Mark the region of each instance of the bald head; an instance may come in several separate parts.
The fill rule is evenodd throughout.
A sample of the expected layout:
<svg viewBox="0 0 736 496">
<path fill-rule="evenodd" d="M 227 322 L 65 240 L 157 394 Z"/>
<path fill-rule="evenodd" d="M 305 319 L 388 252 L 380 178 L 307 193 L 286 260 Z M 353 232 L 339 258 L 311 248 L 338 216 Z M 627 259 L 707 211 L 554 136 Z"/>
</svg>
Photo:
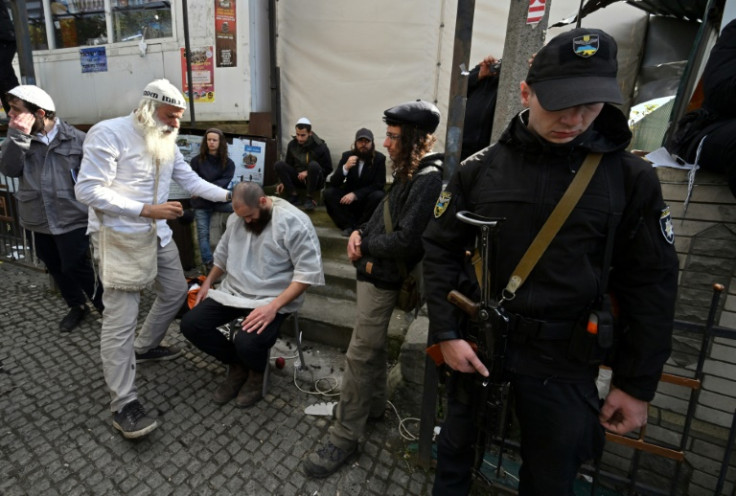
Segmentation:
<svg viewBox="0 0 736 496">
<path fill-rule="evenodd" d="M 234 202 L 238 202 L 248 207 L 255 208 L 259 206 L 261 202 L 261 198 L 265 198 L 265 193 L 261 186 L 254 182 L 246 182 L 237 183 L 234 187 L 232 197 Z"/>
</svg>

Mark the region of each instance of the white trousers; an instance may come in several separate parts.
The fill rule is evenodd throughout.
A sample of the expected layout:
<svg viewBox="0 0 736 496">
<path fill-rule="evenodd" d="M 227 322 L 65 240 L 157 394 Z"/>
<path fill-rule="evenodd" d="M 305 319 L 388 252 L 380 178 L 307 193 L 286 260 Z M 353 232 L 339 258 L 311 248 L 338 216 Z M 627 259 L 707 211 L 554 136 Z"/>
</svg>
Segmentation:
<svg viewBox="0 0 736 496">
<path fill-rule="evenodd" d="M 104 378 L 111 395 L 111 412 L 119 411 L 123 406 L 137 398 L 135 383 L 136 360 L 134 352 L 143 353 L 159 345 L 165 336 L 169 326 L 182 306 L 187 294 L 187 286 L 176 245 L 172 240 L 165 247 L 158 246 L 157 263 L 157 276 L 154 283 L 155 300 L 136 338 L 135 333 L 139 314 L 140 291 L 124 291 L 105 288 L 103 295 L 104 310 L 102 324 L 100 347 Z M 92 233 L 92 243 L 98 247 L 97 233 Z"/>
</svg>

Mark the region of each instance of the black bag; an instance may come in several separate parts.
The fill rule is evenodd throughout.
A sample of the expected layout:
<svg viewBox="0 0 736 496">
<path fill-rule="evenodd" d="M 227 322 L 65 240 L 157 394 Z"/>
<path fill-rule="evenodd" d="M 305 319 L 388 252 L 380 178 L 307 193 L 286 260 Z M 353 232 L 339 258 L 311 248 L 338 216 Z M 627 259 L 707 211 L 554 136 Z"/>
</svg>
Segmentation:
<svg viewBox="0 0 736 496">
<path fill-rule="evenodd" d="M 420 300 L 420 293 L 418 281 L 416 279 L 413 274 L 408 274 L 404 279 L 398 296 L 397 307 L 401 310 L 408 312 L 414 311 L 418 305 Z"/>
</svg>

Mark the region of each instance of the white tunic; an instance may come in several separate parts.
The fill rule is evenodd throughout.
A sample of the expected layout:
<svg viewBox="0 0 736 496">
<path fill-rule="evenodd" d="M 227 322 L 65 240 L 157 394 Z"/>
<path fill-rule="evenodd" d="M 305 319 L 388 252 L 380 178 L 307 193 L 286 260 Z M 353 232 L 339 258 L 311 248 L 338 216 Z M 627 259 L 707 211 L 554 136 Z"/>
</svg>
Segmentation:
<svg viewBox="0 0 736 496">
<path fill-rule="evenodd" d="M 226 271 L 226 275 L 218 289 L 211 289 L 207 295 L 221 304 L 232 307 L 252 309 L 269 303 L 285 290 L 292 281 L 313 285 L 324 285 L 324 279 L 319 240 L 309 217 L 287 201 L 274 197 L 269 197 L 273 201 L 272 219 L 259 236 L 245 229 L 244 220 L 235 213 L 228 218 L 226 230 L 219 242 L 213 256 L 215 265 Z M 298 310 L 304 298 L 303 294 L 278 311 L 288 313 Z"/>
<path fill-rule="evenodd" d="M 155 162 L 145 148 L 145 140 L 134 124 L 134 113 L 127 116 L 102 121 L 91 128 L 85 139 L 79 177 L 75 189 L 76 199 L 90 207 L 88 227 L 88 233 L 99 231 L 99 219 L 93 209 L 101 211 L 103 224 L 123 232 L 146 231 L 152 219 L 140 217 L 144 204 L 153 204 L 155 180 Z M 173 162 L 160 164 L 157 203 L 165 203 L 168 199 L 170 184 L 172 179 L 192 194 L 214 201 L 226 201 L 227 191 L 200 178 L 191 168 L 177 148 Z M 158 219 L 156 225 L 161 246 L 166 246 L 171 240 L 172 232 L 164 219 Z"/>
</svg>

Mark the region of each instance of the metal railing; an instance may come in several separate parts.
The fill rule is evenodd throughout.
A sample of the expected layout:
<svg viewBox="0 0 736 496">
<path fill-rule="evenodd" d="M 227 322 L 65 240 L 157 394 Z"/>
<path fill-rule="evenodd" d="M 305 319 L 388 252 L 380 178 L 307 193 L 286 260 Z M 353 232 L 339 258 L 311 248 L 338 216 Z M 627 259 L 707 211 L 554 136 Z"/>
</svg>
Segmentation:
<svg viewBox="0 0 736 496">
<path fill-rule="evenodd" d="M 37 268 L 41 266 L 41 262 L 36 258 L 33 246 L 33 240 L 20 225 L 16 201 L 14 196 L 18 188 L 18 182 L 16 178 L 10 178 L 0 174 L 0 260 L 15 262 Z"/>
</svg>

